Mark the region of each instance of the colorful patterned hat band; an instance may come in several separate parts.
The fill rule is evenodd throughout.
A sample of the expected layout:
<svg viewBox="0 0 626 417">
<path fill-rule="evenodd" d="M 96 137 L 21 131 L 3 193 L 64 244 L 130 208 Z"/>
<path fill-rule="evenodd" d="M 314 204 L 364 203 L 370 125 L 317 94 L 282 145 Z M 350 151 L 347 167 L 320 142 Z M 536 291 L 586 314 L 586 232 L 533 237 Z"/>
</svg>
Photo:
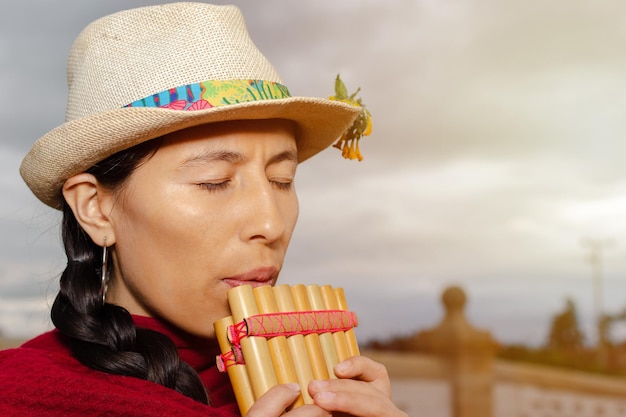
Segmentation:
<svg viewBox="0 0 626 417">
<path fill-rule="evenodd" d="M 126 105 L 125 107 L 156 107 L 177 110 L 198 110 L 247 102 L 287 98 L 290 94 L 286 86 L 275 82 L 262 80 L 212 80 L 181 86 L 157 93 Z"/>
</svg>

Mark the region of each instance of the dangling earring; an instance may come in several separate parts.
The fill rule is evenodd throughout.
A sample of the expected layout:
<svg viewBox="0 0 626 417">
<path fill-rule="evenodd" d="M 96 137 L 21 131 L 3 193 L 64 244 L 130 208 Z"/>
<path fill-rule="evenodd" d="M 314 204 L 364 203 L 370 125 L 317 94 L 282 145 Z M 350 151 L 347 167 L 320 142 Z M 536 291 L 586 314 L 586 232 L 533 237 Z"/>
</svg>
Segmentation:
<svg viewBox="0 0 626 417">
<path fill-rule="evenodd" d="M 108 252 L 106 242 L 106 237 L 105 235 L 103 243 L 102 263 L 101 270 L 101 287 L 100 291 L 102 299 L 102 305 L 106 304 L 105 303 L 106 294 L 108 287 L 109 277 L 107 265 L 108 261 Z"/>
</svg>

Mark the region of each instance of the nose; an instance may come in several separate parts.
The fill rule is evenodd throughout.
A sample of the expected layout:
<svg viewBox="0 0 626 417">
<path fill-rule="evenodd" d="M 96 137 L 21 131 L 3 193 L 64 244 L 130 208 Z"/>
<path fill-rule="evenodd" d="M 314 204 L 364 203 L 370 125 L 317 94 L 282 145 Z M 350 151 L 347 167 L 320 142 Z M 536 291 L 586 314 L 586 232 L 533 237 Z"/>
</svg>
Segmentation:
<svg viewBox="0 0 626 417">
<path fill-rule="evenodd" d="M 268 180 L 263 181 L 257 181 L 246 190 L 247 197 L 242 208 L 241 206 L 243 220 L 240 232 L 240 238 L 245 241 L 256 241 L 266 244 L 270 244 L 278 240 L 285 234 L 287 227 L 284 210 L 288 209 L 273 189 Z"/>
</svg>

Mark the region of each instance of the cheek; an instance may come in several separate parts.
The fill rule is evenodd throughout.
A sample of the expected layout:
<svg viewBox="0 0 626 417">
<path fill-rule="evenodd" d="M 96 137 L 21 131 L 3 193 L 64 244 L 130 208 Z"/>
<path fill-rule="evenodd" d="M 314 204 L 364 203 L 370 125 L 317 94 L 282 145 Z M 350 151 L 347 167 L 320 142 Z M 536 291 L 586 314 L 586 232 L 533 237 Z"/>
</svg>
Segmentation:
<svg viewBox="0 0 626 417">
<path fill-rule="evenodd" d="M 293 213 L 291 230 L 292 234 L 297 222 L 299 215 L 299 200 L 296 193 L 294 191 L 294 194 L 292 206 L 292 213 Z"/>
<path fill-rule="evenodd" d="M 208 256 L 207 248 L 203 247 L 207 234 L 212 235 L 214 231 L 209 229 L 213 220 L 210 213 L 200 213 L 198 209 L 181 198 L 173 198 L 166 189 L 138 192 L 132 195 L 132 200 L 127 200 L 125 204 L 119 206 L 114 216 L 119 264 L 121 275 L 129 287 L 138 286 L 145 287 L 145 281 L 150 280 L 155 291 L 167 291 L 167 286 L 174 286 L 176 279 L 182 273 L 187 273 L 189 268 L 202 256 Z M 177 293 L 185 289 L 178 287 Z"/>
<path fill-rule="evenodd" d="M 282 212 L 282 215 L 284 220 L 285 232 L 282 239 L 284 248 L 285 252 L 289 244 L 293 235 L 297 222 L 299 215 L 299 203 L 297 197 L 294 196 L 285 207 Z"/>
</svg>

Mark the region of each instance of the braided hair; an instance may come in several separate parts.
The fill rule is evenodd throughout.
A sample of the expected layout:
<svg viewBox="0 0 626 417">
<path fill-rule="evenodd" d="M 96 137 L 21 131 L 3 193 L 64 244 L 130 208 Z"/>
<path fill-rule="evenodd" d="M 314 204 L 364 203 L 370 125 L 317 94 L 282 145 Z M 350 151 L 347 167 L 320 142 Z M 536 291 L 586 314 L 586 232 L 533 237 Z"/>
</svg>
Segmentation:
<svg viewBox="0 0 626 417">
<path fill-rule="evenodd" d="M 129 312 L 122 307 L 103 302 L 101 291 L 102 248 L 95 244 L 79 224 L 68 204 L 63 200 L 62 238 L 69 263 L 60 278 L 60 289 L 51 309 L 52 322 L 68 342 L 73 355 L 83 364 L 93 369 L 109 373 L 140 378 L 163 385 L 204 404 L 209 404 L 208 395 L 198 375 L 192 367 L 180 359 L 174 343 L 166 336 L 153 330 L 136 327 Z M 122 187 L 127 179 L 140 164 L 154 154 L 160 145 L 159 139 L 146 142 L 124 151 L 119 152 L 92 167 L 87 172 L 95 176 L 101 185 L 111 189 Z"/>
</svg>

